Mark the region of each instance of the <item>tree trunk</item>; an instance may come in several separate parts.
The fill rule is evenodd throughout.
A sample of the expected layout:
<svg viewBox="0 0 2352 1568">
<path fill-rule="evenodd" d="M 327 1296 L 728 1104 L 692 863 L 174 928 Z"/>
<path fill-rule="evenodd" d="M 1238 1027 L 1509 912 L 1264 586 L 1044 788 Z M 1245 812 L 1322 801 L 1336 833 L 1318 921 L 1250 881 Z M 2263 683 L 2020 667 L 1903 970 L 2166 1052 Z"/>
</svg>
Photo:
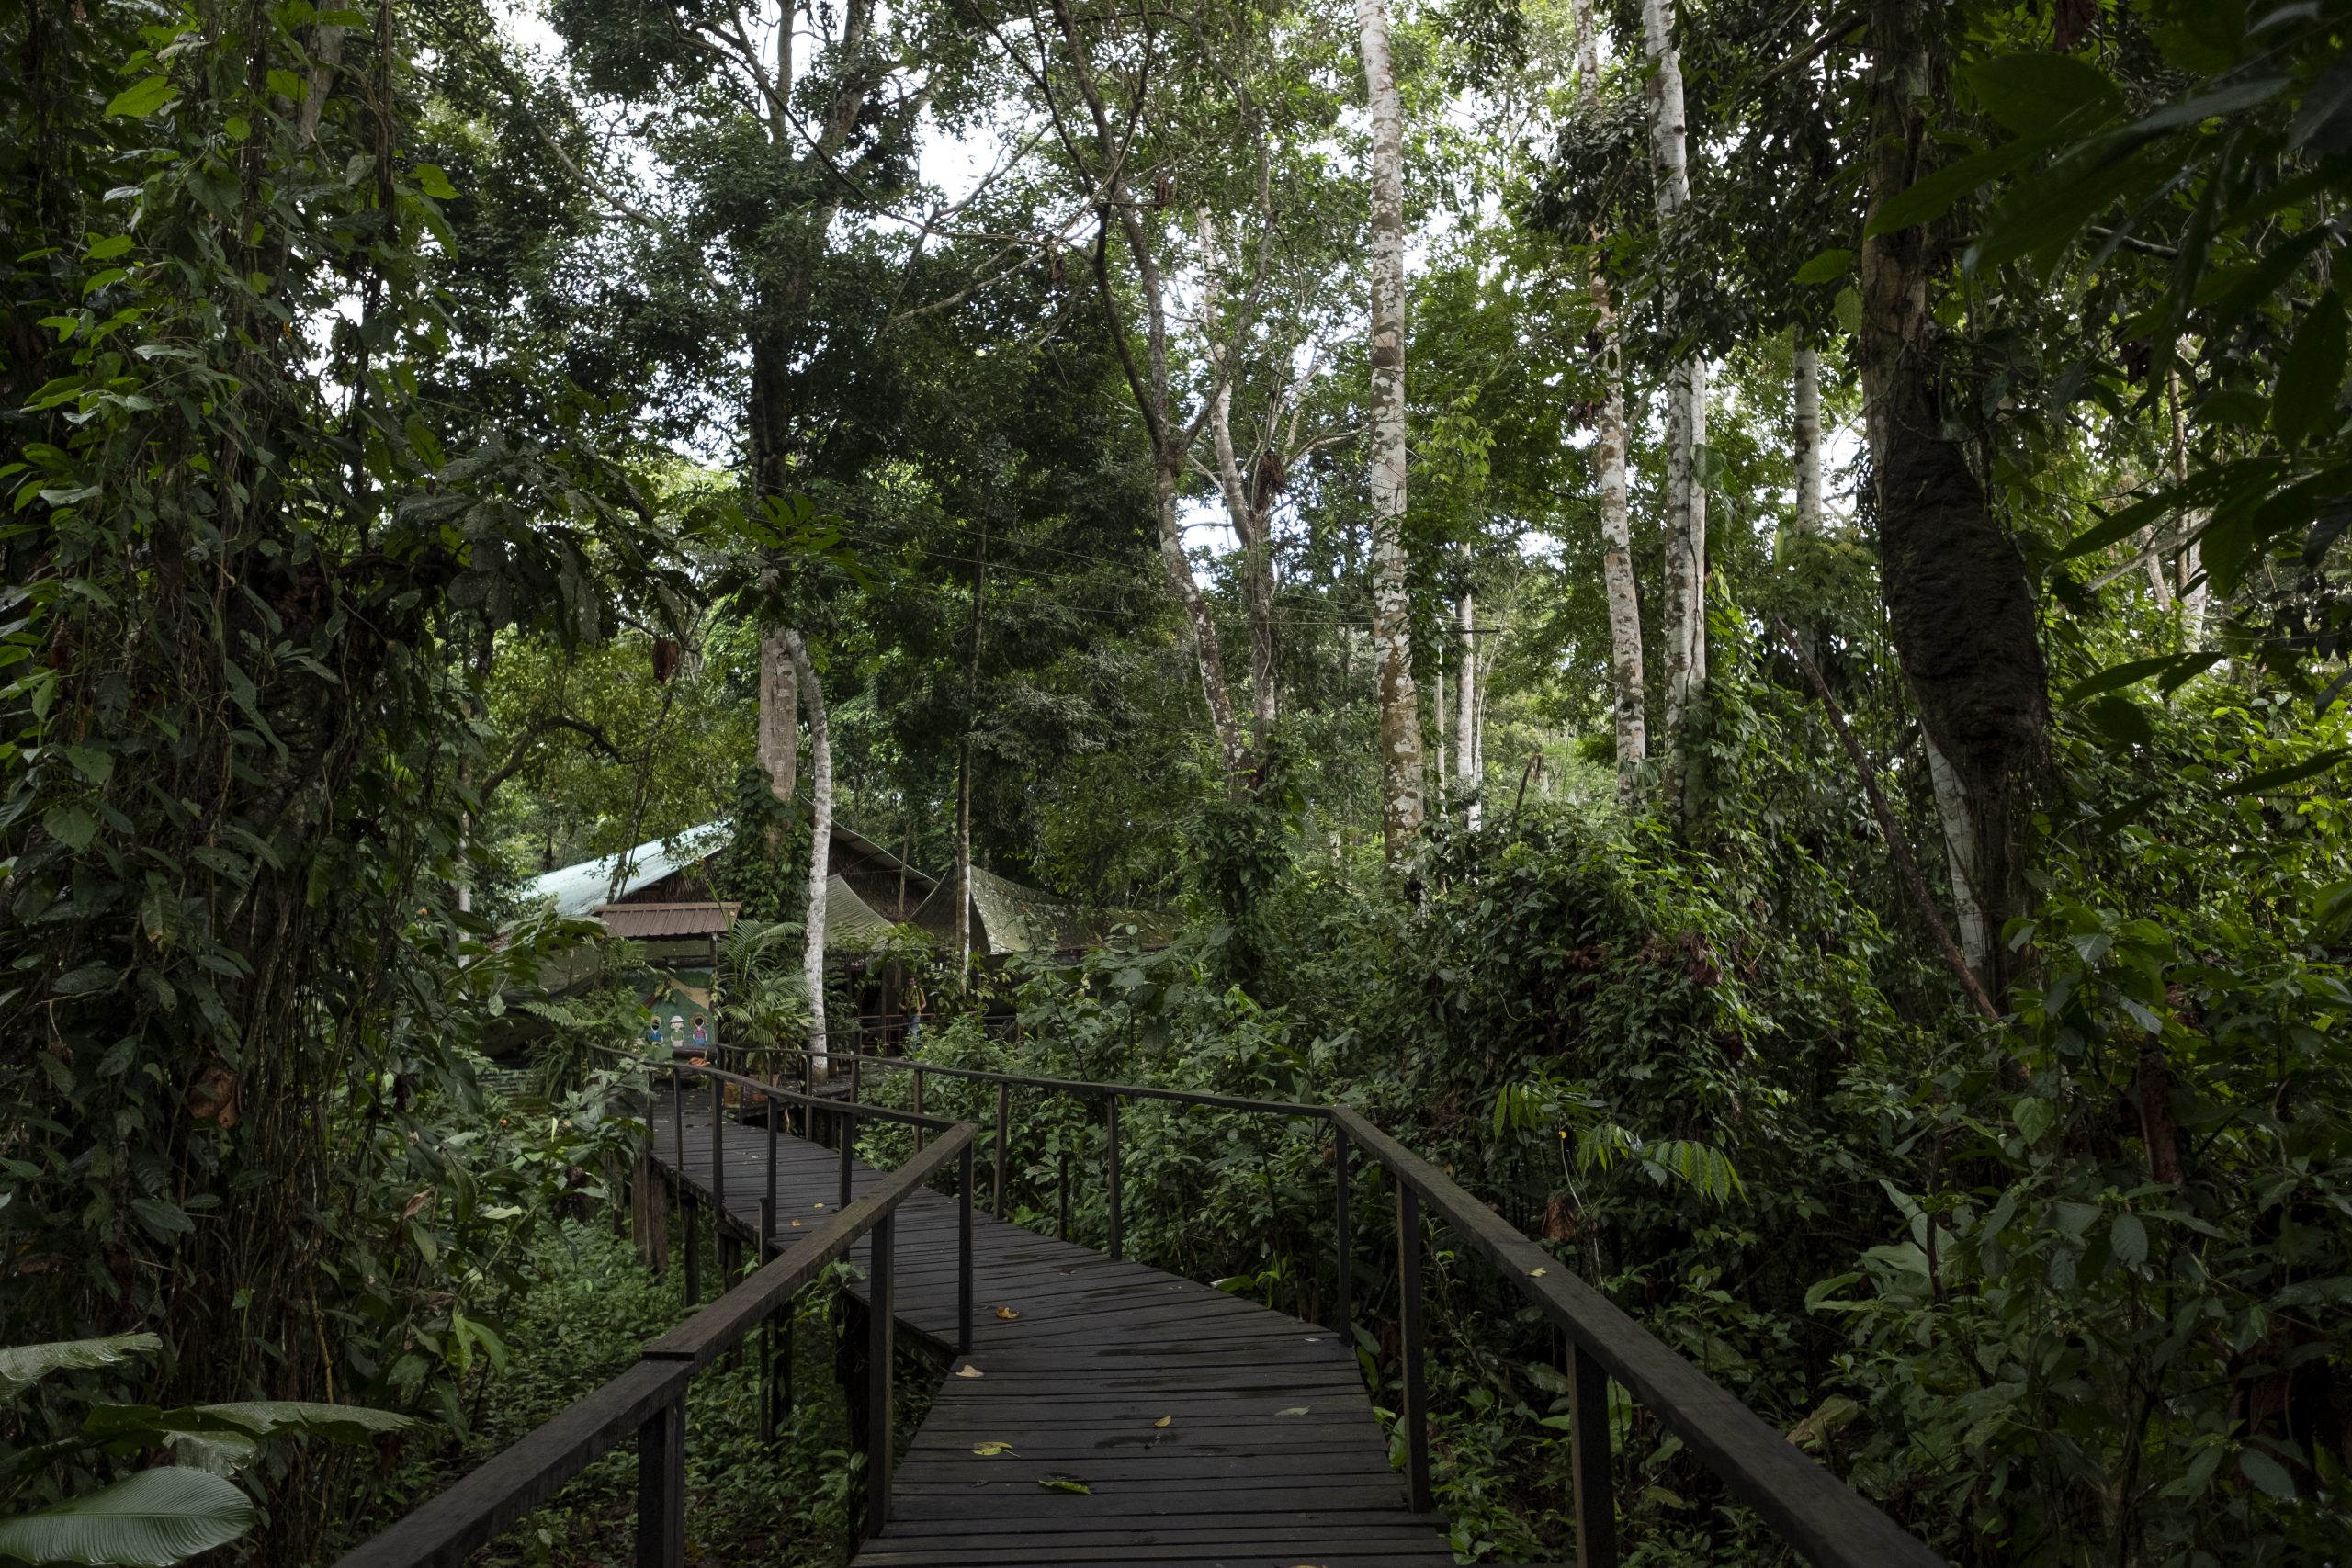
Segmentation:
<svg viewBox="0 0 2352 1568">
<path fill-rule="evenodd" d="M 1689 768 L 1687 730 L 1705 682 L 1706 494 L 1696 455 L 1706 440 L 1706 367 L 1696 352 L 1671 370 L 1668 381 L 1668 504 L 1664 586 L 1667 761 L 1664 795 L 1668 810 L 1685 811 Z M 1684 89 L 1673 35 L 1673 0 L 1643 0 L 1643 25 L 1652 104 L 1652 147 L 1656 175 L 1655 203 L 1662 233 L 1671 231 L 1690 199 Z M 1670 288 L 1664 302 L 1671 321 L 1678 298 Z"/>
<path fill-rule="evenodd" d="M 954 936 L 956 956 L 958 989 L 967 986 L 973 938 L 970 924 L 972 903 L 971 807 L 971 745 L 967 736 L 959 751 L 955 887 Z"/>
<path fill-rule="evenodd" d="M 827 711 L 820 680 L 799 632 L 784 633 L 786 650 L 806 699 L 811 742 L 812 799 L 812 835 L 803 973 L 810 1011 L 810 1052 L 814 1072 L 821 1077 L 829 1072 L 825 987 L 830 839 L 833 808 L 833 778 Z"/>
<path fill-rule="evenodd" d="M 1457 628 L 1462 650 L 1456 696 L 1455 775 L 1467 825 L 1474 828 L 1480 822 L 1477 786 L 1479 780 L 1478 705 L 1478 662 L 1475 639 L 1475 597 L 1466 591 L 1459 602 Z"/>
<path fill-rule="evenodd" d="M 1600 259 L 1600 234 L 1595 234 L 1589 276 L 1600 341 L 1604 394 L 1596 441 L 1603 581 L 1611 628 L 1612 705 L 1615 729 L 1618 803 L 1628 809 L 1638 804 L 1643 771 L 1647 761 L 1645 673 L 1637 582 L 1631 559 L 1628 450 L 1622 338 L 1609 285 Z M 1600 107 L 1597 48 L 1590 0 L 1575 0 L 1575 20 L 1580 98 L 1589 112 Z"/>
<path fill-rule="evenodd" d="M 1384 845 L 1389 865 L 1399 868 L 1411 859 L 1424 816 L 1420 724 L 1412 662 L 1408 560 L 1403 531 L 1408 480 L 1405 412 L 1405 319 L 1402 116 L 1383 0 L 1357 0 L 1361 57 L 1366 78 L 1371 122 L 1371 494 L 1373 515 L 1374 635 L 1378 648 Z"/>
<path fill-rule="evenodd" d="M 1197 218 L 1205 279 L 1204 320 L 1210 325 L 1210 358 L 1219 373 L 1207 412 L 1217 484 L 1240 548 L 1242 597 L 1250 634 L 1250 664 L 1253 753 L 1261 750 L 1277 717 L 1272 562 L 1271 510 L 1281 482 L 1282 459 L 1274 448 L 1274 412 L 1267 415 L 1267 441 L 1251 473 L 1245 473 L 1231 431 L 1232 384 L 1239 367 L 1227 363 L 1225 346 L 1215 333 L 1218 315 L 1216 278 L 1225 260 L 1213 216 L 1204 208 Z"/>
<path fill-rule="evenodd" d="M 1173 590 L 1183 606 L 1193 639 L 1198 668 L 1212 721 L 1226 767 L 1229 792 L 1240 793 L 1246 761 L 1238 721 L 1222 660 L 1221 647 L 1211 610 L 1193 573 L 1183 545 L 1177 510 L 1178 475 L 1160 463 L 1155 472 L 1156 499 L 1163 561 Z"/>
<path fill-rule="evenodd" d="M 1883 590 L 1893 641 L 1920 714 L 1968 960 L 1991 995 L 2001 995 L 2007 950 L 1999 938 L 2004 922 L 2026 908 L 2025 849 L 2030 777 L 2043 755 L 2050 712 L 2034 605 L 2021 557 L 1996 518 L 1965 450 L 1947 434 L 1942 344 L 1932 313 L 1934 278 L 1942 262 L 1925 226 L 1865 237 L 1860 264 L 1862 321 L 1857 344 L 1874 481 Z M 1936 85 L 1925 0 L 1872 0 L 1869 190 L 1873 210 L 1927 174 L 1932 147 L 1926 127 Z"/>
<path fill-rule="evenodd" d="M 767 781 L 770 795 L 789 811 L 797 791 L 797 685 L 784 633 L 771 631 L 763 637 L 760 647 L 757 761 Z"/>
<path fill-rule="evenodd" d="M 1818 352 L 1805 339 L 1800 328 L 1794 353 L 1793 377 L 1795 499 L 1794 533 L 1807 536 L 1819 535 L 1823 513 Z"/>
</svg>

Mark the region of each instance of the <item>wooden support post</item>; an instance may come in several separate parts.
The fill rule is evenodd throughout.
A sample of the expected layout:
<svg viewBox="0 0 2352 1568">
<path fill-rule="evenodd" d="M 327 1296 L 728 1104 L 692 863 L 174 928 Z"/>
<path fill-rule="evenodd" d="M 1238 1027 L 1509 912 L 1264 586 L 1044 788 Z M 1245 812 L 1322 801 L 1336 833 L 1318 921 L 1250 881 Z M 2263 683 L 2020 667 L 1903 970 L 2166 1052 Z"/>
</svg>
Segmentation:
<svg viewBox="0 0 2352 1568">
<path fill-rule="evenodd" d="M 1335 1320 L 1331 1325 L 1341 1335 L 1343 1346 L 1351 1347 L 1351 1299 L 1352 1247 L 1351 1204 L 1351 1142 L 1345 1131 L 1335 1127 L 1335 1245 L 1337 1273 L 1337 1292 Z"/>
<path fill-rule="evenodd" d="M 1572 1345 L 1570 1354 L 1570 1416 L 1575 1510 L 1577 1522 L 1577 1568 L 1615 1568 L 1618 1562 L 1606 1372 L 1596 1359 Z"/>
<path fill-rule="evenodd" d="M 1057 1239 L 1068 1241 L 1069 1234 L 1069 1154 L 1066 1147 L 1059 1153 L 1057 1189 Z"/>
<path fill-rule="evenodd" d="M 854 1138 L 854 1119 L 843 1111 L 836 1118 L 839 1150 L 838 1202 L 840 1207 L 846 1208 L 853 1200 L 853 1168 Z"/>
<path fill-rule="evenodd" d="M 636 1568 L 683 1568 L 685 1557 L 684 1509 L 685 1498 L 684 1395 L 662 1404 L 638 1429 L 639 1483 Z"/>
<path fill-rule="evenodd" d="M 700 1303 L 700 1256 L 695 1218 L 696 1205 L 681 1185 L 679 1197 L 680 1212 L 679 1217 L 684 1254 L 684 1303 L 686 1307 L 693 1308 Z"/>
<path fill-rule="evenodd" d="M 924 1078 L 921 1068 L 910 1068 L 913 1078 L 911 1110 L 917 1115 L 922 1114 L 924 1110 Z M 918 1155 L 922 1152 L 924 1142 L 924 1129 L 921 1123 L 913 1125 L 913 1152 Z"/>
<path fill-rule="evenodd" d="M 784 1112 L 780 1102 L 770 1100 L 767 1106 L 766 1190 L 763 1203 L 761 1239 L 763 1262 L 774 1256 L 775 1251 L 775 1223 L 777 1203 L 779 1122 Z"/>
<path fill-rule="evenodd" d="M 684 1133 L 685 1125 L 684 1076 L 673 1068 L 672 1073 L 673 1082 L 673 1112 L 675 1157 L 674 1166 L 679 1181 L 683 1184 L 687 1175 Z"/>
<path fill-rule="evenodd" d="M 993 1210 L 997 1218 L 1003 1219 L 1007 1212 L 1007 1152 L 1010 1084 L 1000 1082 L 997 1087 L 995 1137 L 992 1158 L 994 1196 Z"/>
<path fill-rule="evenodd" d="M 893 1439 L 894 1303 L 893 1289 L 894 1216 L 887 1213 L 877 1220 L 870 1235 L 868 1305 L 867 1438 L 865 1534 L 868 1539 L 879 1533 L 888 1519 Z"/>
<path fill-rule="evenodd" d="M 1432 1506 L 1429 1470 L 1428 1421 L 1425 1358 L 1425 1313 L 1422 1291 L 1422 1242 L 1419 1196 L 1414 1189 L 1401 1180 L 1396 1183 L 1400 1263 L 1400 1324 L 1404 1403 L 1401 1415 L 1406 1442 L 1406 1476 L 1409 1507 L 1416 1512 L 1430 1512 Z"/>
<path fill-rule="evenodd" d="M 974 1280 L 973 1222 L 974 1195 L 974 1163 L 972 1146 L 967 1143 L 958 1157 L 959 1187 L 958 1318 L 959 1329 L 957 1353 L 968 1356 L 973 1345 Z"/>
<path fill-rule="evenodd" d="M 723 1225 L 727 1213 L 725 1198 L 725 1167 L 723 1139 L 725 1111 L 723 1097 L 725 1086 L 724 1081 L 715 1077 L 711 1080 L 711 1145 L 709 1172 L 709 1187 L 716 1213 L 715 1225 Z"/>
<path fill-rule="evenodd" d="M 1119 1127 L 1119 1098 L 1114 1094 L 1109 1097 L 1106 1120 L 1107 1203 L 1108 1211 L 1108 1254 L 1114 1258 L 1123 1258 L 1121 1167 Z"/>
</svg>

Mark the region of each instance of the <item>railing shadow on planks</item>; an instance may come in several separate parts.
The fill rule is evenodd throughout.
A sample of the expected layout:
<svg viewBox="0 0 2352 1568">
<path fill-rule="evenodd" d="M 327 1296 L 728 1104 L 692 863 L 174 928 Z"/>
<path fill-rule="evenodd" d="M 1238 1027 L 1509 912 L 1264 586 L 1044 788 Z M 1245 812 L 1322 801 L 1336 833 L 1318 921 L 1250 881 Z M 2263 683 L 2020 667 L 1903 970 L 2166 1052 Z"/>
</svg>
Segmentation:
<svg viewBox="0 0 2352 1568">
<path fill-rule="evenodd" d="M 822 1113 L 838 1132 L 842 1207 L 836 1216 L 643 1352 L 641 1361 L 341 1561 L 337 1568 L 455 1564 L 541 1505 L 596 1457 L 633 1432 L 639 1445 L 638 1568 L 673 1568 L 684 1560 L 684 1393 L 693 1373 L 742 1342 L 796 1292 L 871 1232 L 867 1475 L 867 1533 L 878 1530 L 888 1511 L 891 1215 L 905 1198 L 956 1163 L 961 1201 L 960 1349 L 971 1345 L 973 1159 L 978 1124 L 923 1114 L 923 1082 L 931 1076 L 995 1086 L 991 1207 L 1006 1214 L 1012 1091 L 1023 1088 L 1096 1101 L 1103 1107 L 1107 1251 L 1123 1257 L 1119 1119 L 1123 1101 L 1153 1100 L 1306 1119 L 1325 1124 L 1333 1141 L 1337 1327 L 1349 1326 L 1354 1237 L 1351 1190 L 1355 1149 L 1381 1166 L 1395 1187 L 1405 1489 L 1413 1510 L 1431 1510 L 1423 1268 L 1430 1219 L 1448 1226 L 1458 1247 L 1481 1258 L 1566 1340 L 1577 1568 L 1613 1568 L 1618 1560 L 1607 1383 L 1619 1382 L 1781 1540 L 1821 1568 L 1936 1568 L 1943 1560 L 1675 1351 L 1433 1166 L 1352 1110 L 1153 1087 L 1035 1077 L 836 1051 L 827 1062 L 848 1067 L 847 1099 L 815 1094 L 814 1061 L 804 1052 L 800 1090 L 688 1062 L 650 1064 L 673 1074 L 678 1169 L 684 1171 L 683 1084 L 689 1075 L 710 1081 L 716 1109 L 729 1082 L 769 1106 L 769 1191 L 762 1205 L 763 1255 L 774 1252 L 776 1111 L 798 1108 L 806 1134 Z M 866 1119 L 914 1126 L 915 1154 L 864 1198 L 851 1202 L 853 1125 Z M 860 1082 L 868 1067 L 912 1074 L 910 1111 L 860 1101 Z M 1068 1235 L 1068 1156 L 1060 1172 L 1060 1230 Z M 723 1195 L 724 1169 L 713 1137 L 713 1196 Z"/>
</svg>

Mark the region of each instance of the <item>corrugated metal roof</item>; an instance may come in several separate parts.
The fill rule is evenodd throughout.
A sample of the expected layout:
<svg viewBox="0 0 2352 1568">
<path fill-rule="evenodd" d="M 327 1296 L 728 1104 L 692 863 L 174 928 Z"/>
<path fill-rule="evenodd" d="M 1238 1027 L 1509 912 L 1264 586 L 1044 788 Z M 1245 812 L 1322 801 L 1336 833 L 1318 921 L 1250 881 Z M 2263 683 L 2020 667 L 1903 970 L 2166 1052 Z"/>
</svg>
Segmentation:
<svg viewBox="0 0 2352 1568">
<path fill-rule="evenodd" d="M 724 819 L 684 830 L 673 840 L 653 840 L 618 856 L 605 856 L 545 874 L 534 881 L 535 895 L 554 899 L 556 914 L 571 917 L 587 916 L 601 905 L 623 899 L 684 867 L 691 866 L 725 847 L 729 827 Z M 625 860 L 631 868 L 616 887 L 614 883 L 615 871 Z"/>
<path fill-rule="evenodd" d="M 740 906 L 733 903 L 672 903 L 648 902 L 606 904 L 594 909 L 594 915 L 613 935 L 634 940 L 719 935 L 730 929 Z"/>
</svg>

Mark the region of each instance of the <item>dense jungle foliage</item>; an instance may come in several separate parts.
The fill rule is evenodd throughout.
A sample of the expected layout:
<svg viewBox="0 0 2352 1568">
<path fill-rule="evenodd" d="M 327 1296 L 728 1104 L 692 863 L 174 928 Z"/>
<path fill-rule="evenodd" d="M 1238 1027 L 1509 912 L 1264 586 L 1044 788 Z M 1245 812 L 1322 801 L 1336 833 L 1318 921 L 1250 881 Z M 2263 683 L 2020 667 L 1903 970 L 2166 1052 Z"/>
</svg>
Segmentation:
<svg viewBox="0 0 2352 1568">
<path fill-rule="evenodd" d="M 2351 0 L 1179 0 L 1174 6 L 431 0 L 0 0 L 0 1559 L 326 1562 L 622 1367 L 685 1306 L 612 1227 L 641 1123 L 650 952 L 545 895 L 541 875 L 659 843 L 738 908 L 705 976 L 718 1041 L 778 1074 L 888 1000 L 931 1061 L 1352 1106 L 1422 1153 L 1952 1562 L 2196 1568 L 2341 1562 L 2352 1523 L 2352 433 Z M 1436 1493 L 1461 1562 L 1548 1562 L 1576 1551 L 1566 1383 L 1551 1330 L 1432 1232 Z M 1161 1105 L 1124 1125 L 1128 1253 L 1310 1318 L 1334 1301 L 1331 1145 L 1295 1122 Z M 832 1279 L 796 1307 L 796 1413 L 769 1442 L 741 1375 L 700 1381 L 689 1414 L 695 1549 L 723 1562 L 844 1562 L 856 1468 Z M 1620 1389 L 1614 1493 L 1629 1563 L 1797 1560 Z M 1006 1155 L 1016 1216 L 1050 1229 L 1067 1163 L 1078 1236 L 1105 1235 L 1102 1124 L 1074 1100 L 1021 1100 Z M 1358 1168 L 1353 1327 L 1365 1383 L 1394 1421 L 1400 1307 L 1382 1178 Z M 492 1551 L 500 1562 L 592 1564 L 628 1552 L 625 1453 Z M 852 834 L 937 884 L 962 920 L 838 922 L 825 858 Z M 1062 921 L 1050 941 L 1001 942 L 975 877 Z M 931 1111 L 990 1122 L 988 1093 L 935 1088 Z M 939 1369 L 909 1361 L 910 1418 Z"/>
</svg>

